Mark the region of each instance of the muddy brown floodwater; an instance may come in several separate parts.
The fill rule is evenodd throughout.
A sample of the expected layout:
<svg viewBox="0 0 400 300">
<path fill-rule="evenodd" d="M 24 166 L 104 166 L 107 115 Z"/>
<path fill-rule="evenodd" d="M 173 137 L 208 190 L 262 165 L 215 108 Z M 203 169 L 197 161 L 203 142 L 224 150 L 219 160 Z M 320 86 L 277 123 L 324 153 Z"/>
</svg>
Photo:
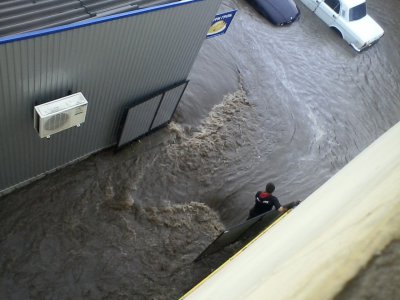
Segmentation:
<svg viewBox="0 0 400 300">
<path fill-rule="evenodd" d="M 272 26 L 243 1 L 225 1 L 220 11 L 238 8 L 238 12 L 227 34 L 205 41 L 190 75 L 190 83 L 173 121 L 169 126 L 115 154 L 112 150 L 103 152 L 49 176 L 2 198 L 0 202 L 0 299 L 176 299 L 214 269 L 236 250 L 232 246 L 198 263 L 192 263 L 197 256 L 223 229 L 245 219 L 252 204 L 255 191 L 262 189 L 267 181 L 274 181 L 277 187 L 276 194 L 283 203 L 304 199 L 389 128 L 400 120 L 400 28 L 397 21 L 400 14 L 400 0 L 369 0 L 368 11 L 386 31 L 380 42 L 361 54 L 357 54 L 299 2 L 302 18 L 290 26 L 279 28 Z M 398 242 L 386 250 L 389 255 L 375 258 L 367 268 L 384 276 L 383 285 L 399 278 Z M 371 285 L 373 274 L 365 279 L 361 274 L 338 299 L 369 299 L 365 294 L 351 294 Z M 400 295 L 397 288 L 390 294 L 373 294 L 384 299 Z M 393 269 L 381 266 L 394 265 Z"/>
</svg>

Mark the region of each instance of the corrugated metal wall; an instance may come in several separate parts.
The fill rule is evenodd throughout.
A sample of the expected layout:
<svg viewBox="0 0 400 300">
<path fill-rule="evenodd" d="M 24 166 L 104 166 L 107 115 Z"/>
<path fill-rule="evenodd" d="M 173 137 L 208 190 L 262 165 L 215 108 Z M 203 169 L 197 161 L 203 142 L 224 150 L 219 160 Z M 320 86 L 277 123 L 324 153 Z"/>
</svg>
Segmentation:
<svg viewBox="0 0 400 300">
<path fill-rule="evenodd" d="M 152 130 L 164 124 L 170 120 L 174 112 L 177 105 L 180 100 L 185 88 L 186 88 L 186 84 L 182 84 L 165 92 L 161 102 L 150 129 Z"/>
<path fill-rule="evenodd" d="M 128 113 L 120 139 L 117 146 L 122 146 L 139 137 L 147 133 L 152 123 L 154 115 L 156 112 L 162 98 L 162 94 L 152 98 L 145 102 L 139 104 L 130 109 Z"/>
<path fill-rule="evenodd" d="M 33 31 L 72 23 L 93 18 L 108 16 L 115 14 L 153 6 L 175 2 L 175 0 L 49 0 L 4 0 L 0 2 L 0 38 L 8 35 Z"/>
<path fill-rule="evenodd" d="M 176 108 L 186 88 L 188 81 L 187 81 L 171 87 L 159 94 L 143 100 L 143 102 L 136 103 L 131 107 L 128 108 L 126 117 L 123 122 L 122 130 L 118 142 L 118 148 L 133 141 L 157 129 L 162 126 L 165 126 L 172 118 Z"/>
<path fill-rule="evenodd" d="M 186 79 L 200 48 L 210 24 L 217 11 L 221 0 L 204 0 L 170 5 L 165 9 L 150 9 L 145 13 L 133 14 L 127 17 L 35 37 L 0 44 L 0 191 L 5 192 L 7 188 L 65 164 L 78 158 L 112 145 L 117 142 L 118 128 L 126 105 L 137 99 L 141 99 L 159 90 Z M 79 91 L 83 93 L 89 103 L 86 121 L 80 128 L 72 128 L 54 135 L 49 139 L 40 139 L 33 125 L 33 106 Z"/>
</svg>

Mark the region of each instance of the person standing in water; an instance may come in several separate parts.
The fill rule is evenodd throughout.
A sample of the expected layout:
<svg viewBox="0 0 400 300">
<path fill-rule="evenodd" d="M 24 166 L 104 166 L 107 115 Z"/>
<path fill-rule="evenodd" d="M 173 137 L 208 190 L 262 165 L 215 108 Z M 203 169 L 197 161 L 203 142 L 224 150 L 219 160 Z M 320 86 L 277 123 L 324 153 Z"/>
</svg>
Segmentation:
<svg viewBox="0 0 400 300">
<path fill-rule="evenodd" d="M 271 211 L 273 207 L 282 213 L 288 210 L 288 208 L 281 205 L 277 197 L 274 196 L 273 193 L 275 189 L 275 185 L 271 182 L 266 185 L 265 191 L 258 191 L 255 196 L 255 203 L 252 209 L 250 210 L 248 219 L 250 219 L 266 212 Z"/>
</svg>

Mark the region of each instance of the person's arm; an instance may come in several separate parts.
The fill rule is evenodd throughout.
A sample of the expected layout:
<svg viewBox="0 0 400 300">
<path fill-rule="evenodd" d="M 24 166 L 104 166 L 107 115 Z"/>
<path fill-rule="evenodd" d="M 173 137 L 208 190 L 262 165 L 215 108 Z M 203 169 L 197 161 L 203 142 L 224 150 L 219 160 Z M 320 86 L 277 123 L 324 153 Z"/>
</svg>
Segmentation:
<svg viewBox="0 0 400 300">
<path fill-rule="evenodd" d="M 288 209 L 286 207 L 282 206 L 281 205 L 279 201 L 275 196 L 273 200 L 273 205 L 275 206 L 276 210 L 277 210 L 282 213 L 287 211 Z"/>
<path fill-rule="evenodd" d="M 286 207 L 280 206 L 278 210 L 278 211 L 282 213 L 287 211 L 288 209 Z"/>
</svg>

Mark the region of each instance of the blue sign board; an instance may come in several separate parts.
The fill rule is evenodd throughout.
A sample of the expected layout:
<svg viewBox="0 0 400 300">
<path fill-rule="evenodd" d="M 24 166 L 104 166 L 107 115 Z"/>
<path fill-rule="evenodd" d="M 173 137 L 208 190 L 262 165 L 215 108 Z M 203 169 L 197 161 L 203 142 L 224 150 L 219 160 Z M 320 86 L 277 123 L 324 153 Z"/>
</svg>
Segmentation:
<svg viewBox="0 0 400 300">
<path fill-rule="evenodd" d="M 207 34 L 207 38 L 209 38 L 220 35 L 224 34 L 227 30 L 236 13 L 237 10 L 233 10 L 231 11 L 216 15 Z"/>
</svg>

